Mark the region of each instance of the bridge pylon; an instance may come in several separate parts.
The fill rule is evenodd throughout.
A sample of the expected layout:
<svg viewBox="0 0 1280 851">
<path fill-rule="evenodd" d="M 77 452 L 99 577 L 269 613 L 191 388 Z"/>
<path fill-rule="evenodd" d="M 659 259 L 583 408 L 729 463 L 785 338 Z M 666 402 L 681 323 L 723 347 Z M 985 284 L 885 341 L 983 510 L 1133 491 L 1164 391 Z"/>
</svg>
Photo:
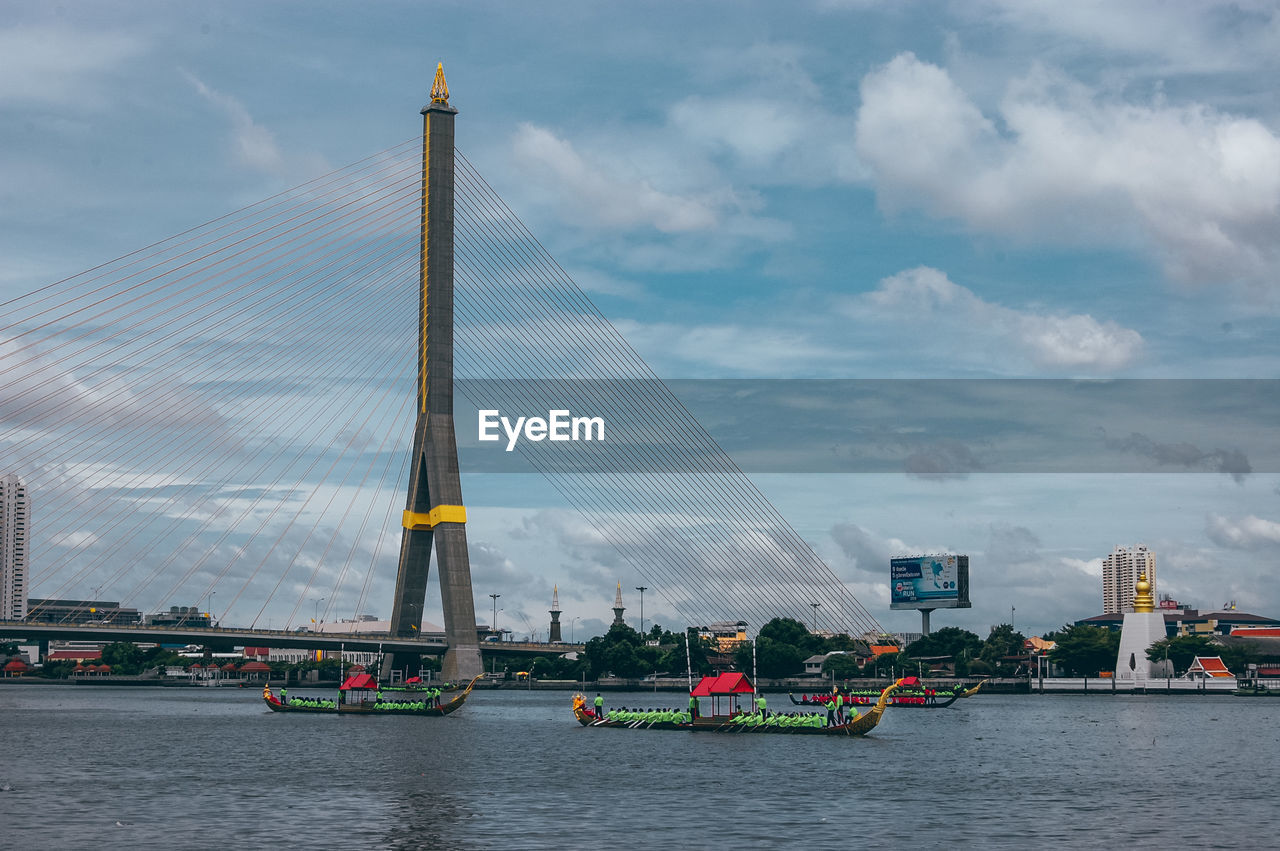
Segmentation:
<svg viewBox="0 0 1280 851">
<path fill-rule="evenodd" d="M 482 674 L 471 581 L 453 413 L 454 121 L 457 110 L 451 107 L 442 66 L 438 66 L 427 106 L 421 110 L 424 119 L 421 224 L 418 377 L 418 407 L 400 557 L 390 628 L 393 636 L 415 637 L 421 629 L 431 550 L 435 543 L 446 637 L 449 645 L 443 661 L 443 677 L 455 682 Z M 416 675 L 418 660 L 404 654 L 392 654 L 389 669 Z"/>
</svg>

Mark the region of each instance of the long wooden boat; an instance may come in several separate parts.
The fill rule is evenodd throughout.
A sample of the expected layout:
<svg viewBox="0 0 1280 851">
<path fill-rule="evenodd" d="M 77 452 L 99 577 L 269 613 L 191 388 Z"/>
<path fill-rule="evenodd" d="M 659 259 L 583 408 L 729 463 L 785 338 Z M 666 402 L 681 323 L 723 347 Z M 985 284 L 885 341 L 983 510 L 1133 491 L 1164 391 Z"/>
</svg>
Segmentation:
<svg viewBox="0 0 1280 851">
<path fill-rule="evenodd" d="M 1237 696 L 1254 697 L 1280 697 L 1280 688 L 1270 688 L 1264 685 L 1256 684 L 1250 684 L 1248 685 L 1241 685 L 1233 691 L 1233 695 Z"/>
<path fill-rule="evenodd" d="M 584 694 L 575 694 L 573 701 L 573 714 L 583 727 L 599 727 L 656 730 L 677 730 L 695 732 L 817 735 L 828 736 L 865 736 L 879 723 L 893 692 L 902 684 L 900 680 L 884 689 L 875 704 L 865 712 L 850 719 L 843 724 L 827 726 L 802 724 L 770 723 L 777 715 L 765 718 L 747 713 L 704 716 L 686 720 L 688 714 L 675 712 L 657 713 L 661 715 L 676 716 L 651 721 L 639 720 L 614 720 L 607 717 L 598 719 L 593 710 L 588 709 Z M 720 696 L 725 693 L 712 693 Z"/>
<path fill-rule="evenodd" d="M 273 693 L 269 685 L 264 685 L 263 700 L 272 712 L 285 712 L 323 714 L 378 715 L 397 716 L 445 716 L 460 709 L 465 703 L 479 677 L 477 677 L 451 699 L 438 705 L 429 705 L 424 695 L 422 700 L 401 699 L 407 692 L 395 692 L 395 699 L 379 700 L 377 688 L 348 688 L 339 691 L 338 699 L 303 697 L 283 701 Z"/>
<path fill-rule="evenodd" d="M 934 701 L 930 702 L 928 696 L 911 693 L 906 694 L 896 693 L 889 701 L 888 706 L 898 708 L 935 709 L 948 707 L 963 695 L 959 693 L 948 693 L 945 697 L 935 694 Z M 787 693 L 793 705 L 824 707 L 825 696 L 803 696 L 798 700 L 793 694 Z M 872 698 L 867 695 L 845 695 L 845 708 L 872 704 Z"/>
</svg>

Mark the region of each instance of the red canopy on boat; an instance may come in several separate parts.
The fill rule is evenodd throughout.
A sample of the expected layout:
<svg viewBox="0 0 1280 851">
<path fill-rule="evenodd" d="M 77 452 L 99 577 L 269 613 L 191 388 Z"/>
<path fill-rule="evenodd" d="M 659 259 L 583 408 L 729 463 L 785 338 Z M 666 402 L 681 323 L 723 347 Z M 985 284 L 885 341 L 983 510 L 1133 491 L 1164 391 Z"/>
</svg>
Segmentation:
<svg viewBox="0 0 1280 851">
<path fill-rule="evenodd" d="M 703 677 L 691 692 L 691 696 L 700 697 L 749 693 L 753 691 L 752 685 L 747 677 L 741 673 L 726 673 L 715 676 Z"/>
<path fill-rule="evenodd" d="M 920 684 L 919 680 L 917 676 L 910 676 L 902 678 L 902 685 L 907 686 L 916 686 Z"/>
<path fill-rule="evenodd" d="M 422 682 L 421 676 L 416 676 L 406 679 L 405 682 L 407 684 L 414 684 Z"/>
<path fill-rule="evenodd" d="M 340 690 L 363 689 L 377 689 L 378 685 L 376 679 L 368 674 L 358 674 L 350 677 L 340 686 Z"/>
</svg>

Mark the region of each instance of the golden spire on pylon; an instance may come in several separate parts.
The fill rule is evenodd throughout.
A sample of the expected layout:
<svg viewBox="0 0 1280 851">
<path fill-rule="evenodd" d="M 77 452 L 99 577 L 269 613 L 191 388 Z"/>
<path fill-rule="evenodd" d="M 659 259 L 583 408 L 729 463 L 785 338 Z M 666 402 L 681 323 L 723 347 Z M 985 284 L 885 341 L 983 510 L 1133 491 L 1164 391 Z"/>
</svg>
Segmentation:
<svg viewBox="0 0 1280 851">
<path fill-rule="evenodd" d="M 431 102 L 447 105 L 448 103 L 449 94 L 443 70 L 442 63 L 438 63 L 436 72 L 431 90 Z"/>
<path fill-rule="evenodd" d="M 1155 602 L 1151 584 L 1144 570 L 1139 573 L 1135 588 L 1134 613 L 1150 613 L 1155 611 Z"/>
</svg>

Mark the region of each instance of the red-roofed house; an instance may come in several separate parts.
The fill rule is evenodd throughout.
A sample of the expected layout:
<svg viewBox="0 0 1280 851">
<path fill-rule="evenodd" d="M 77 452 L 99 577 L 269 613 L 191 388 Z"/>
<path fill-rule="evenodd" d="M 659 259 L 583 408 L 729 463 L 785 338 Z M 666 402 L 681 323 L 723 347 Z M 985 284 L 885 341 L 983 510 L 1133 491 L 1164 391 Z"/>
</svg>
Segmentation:
<svg viewBox="0 0 1280 851">
<path fill-rule="evenodd" d="M 11 659 L 4 667 L 3 669 L 5 677 L 20 676 L 28 671 L 28 665 L 20 659 Z"/>
<path fill-rule="evenodd" d="M 1234 678 L 1234 674 L 1229 671 L 1220 657 L 1196 657 L 1187 672 L 1188 678 Z"/>
<path fill-rule="evenodd" d="M 94 649 L 84 649 L 69 648 L 52 650 L 47 654 L 45 662 L 71 661 L 83 662 L 101 659 L 102 652 L 100 648 Z"/>
<path fill-rule="evenodd" d="M 271 671 L 270 666 L 261 661 L 256 660 L 247 662 L 241 666 L 240 670 L 242 674 L 250 679 L 256 680 L 264 678 L 269 678 Z"/>
</svg>

